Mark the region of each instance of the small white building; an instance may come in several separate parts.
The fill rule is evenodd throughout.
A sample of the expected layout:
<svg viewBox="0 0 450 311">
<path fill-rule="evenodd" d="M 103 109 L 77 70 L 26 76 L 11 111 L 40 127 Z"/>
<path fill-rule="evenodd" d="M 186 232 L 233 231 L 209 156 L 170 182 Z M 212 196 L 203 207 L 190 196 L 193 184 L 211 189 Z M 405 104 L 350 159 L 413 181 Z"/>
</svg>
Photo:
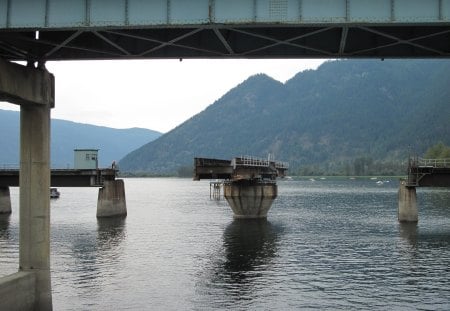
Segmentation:
<svg viewBox="0 0 450 311">
<path fill-rule="evenodd" d="M 98 150 L 100 149 L 75 149 L 74 152 L 74 169 L 97 169 L 98 167 Z"/>
</svg>

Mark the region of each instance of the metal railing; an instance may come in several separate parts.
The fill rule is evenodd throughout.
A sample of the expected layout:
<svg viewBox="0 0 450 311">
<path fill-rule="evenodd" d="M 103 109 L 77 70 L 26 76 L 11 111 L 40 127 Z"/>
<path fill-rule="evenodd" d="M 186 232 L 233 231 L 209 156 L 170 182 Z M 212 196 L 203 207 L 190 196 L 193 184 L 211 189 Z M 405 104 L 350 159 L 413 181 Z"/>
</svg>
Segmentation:
<svg viewBox="0 0 450 311">
<path fill-rule="evenodd" d="M 418 158 L 418 162 L 419 166 L 423 166 L 442 167 L 450 167 L 450 159 L 428 159 Z"/>
<path fill-rule="evenodd" d="M 439 168 L 450 168 L 450 158 L 440 159 L 427 159 L 418 157 L 418 158 L 415 159 L 415 166 L 425 166 Z"/>
<path fill-rule="evenodd" d="M 284 162 L 271 160 L 252 156 L 239 156 L 241 157 L 237 157 L 232 160 L 232 164 L 235 168 L 236 165 L 241 166 L 262 167 L 269 167 L 271 163 L 274 163 L 276 169 L 288 169 L 289 165 L 288 162 Z"/>
<path fill-rule="evenodd" d="M 269 165 L 269 160 L 256 157 L 252 156 L 240 156 L 242 157 L 237 157 L 232 160 L 234 160 L 236 165 L 241 166 L 263 167 L 268 167 Z"/>
<path fill-rule="evenodd" d="M 284 169 L 288 169 L 289 167 L 289 163 L 287 162 L 276 162 L 275 165 L 276 168 Z"/>
<path fill-rule="evenodd" d="M 438 159 L 431 159 L 423 158 L 415 156 L 409 158 L 407 182 L 407 186 L 419 186 L 421 179 L 427 175 L 432 174 L 435 169 L 442 168 L 450 168 L 450 158 Z"/>
</svg>

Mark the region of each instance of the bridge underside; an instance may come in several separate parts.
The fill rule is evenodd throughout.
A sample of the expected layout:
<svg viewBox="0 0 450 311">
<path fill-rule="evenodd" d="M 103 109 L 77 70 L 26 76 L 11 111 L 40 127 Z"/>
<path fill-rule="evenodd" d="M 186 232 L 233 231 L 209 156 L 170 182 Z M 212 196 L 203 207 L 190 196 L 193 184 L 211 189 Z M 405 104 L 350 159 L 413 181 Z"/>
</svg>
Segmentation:
<svg viewBox="0 0 450 311">
<path fill-rule="evenodd" d="M 317 26 L 313 25 L 282 26 L 278 25 L 256 26 L 249 25 L 235 26 L 218 25 L 214 26 L 155 28 L 132 28 L 76 30 L 41 30 L 37 40 L 35 31 L 10 31 L 0 32 L 0 58 L 11 60 L 28 60 L 32 61 L 49 60 L 65 60 L 168 58 L 386 58 L 413 57 L 411 58 L 450 57 L 450 29 L 449 25 L 435 26 L 414 26 L 408 25 L 382 26 L 337 24 Z"/>
<path fill-rule="evenodd" d="M 450 168 L 438 167 L 413 167 L 408 174 L 408 185 L 415 187 L 450 187 Z"/>
<path fill-rule="evenodd" d="M 60 60 L 170 58 L 390 58 L 410 57 L 415 58 L 450 57 L 450 0 L 215 0 L 143 0 L 0 0 L 0 59 L 25 61 Z"/>
</svg>

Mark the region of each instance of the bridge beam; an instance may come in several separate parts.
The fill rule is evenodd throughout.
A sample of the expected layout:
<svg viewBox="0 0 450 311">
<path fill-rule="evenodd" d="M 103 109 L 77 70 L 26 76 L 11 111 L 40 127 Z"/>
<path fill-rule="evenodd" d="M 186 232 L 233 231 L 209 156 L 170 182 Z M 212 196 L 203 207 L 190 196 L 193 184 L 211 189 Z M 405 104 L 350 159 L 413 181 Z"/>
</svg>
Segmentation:
<svg viewBox="0 0 450 311">
<path fill-rule="evenodd" d="M 14 104 L 25 105 L 34 104 L 54 107 L 54 100 L 55 96 L 54 87 L 54 76 L 44 69 L 39 69 L 32 67 L 28 67 L 13 63 L 8 62 L 0 58 L 0 101 L 6 101 Z"/>
</svg>

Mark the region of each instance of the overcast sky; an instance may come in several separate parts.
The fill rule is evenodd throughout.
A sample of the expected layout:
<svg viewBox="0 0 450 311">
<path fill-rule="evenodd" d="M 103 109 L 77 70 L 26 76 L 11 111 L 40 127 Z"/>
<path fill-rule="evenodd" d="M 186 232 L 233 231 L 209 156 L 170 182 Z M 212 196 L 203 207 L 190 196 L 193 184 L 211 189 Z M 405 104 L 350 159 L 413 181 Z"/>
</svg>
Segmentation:
<svg viewBox="0 0 450 311">
<path fill-rule="evenodd" d="M 303 70 L 316 68 L 325 60 L 196 60 L 184 59 L 183 61 L 175 60 L 144 60 L 50 62 L 46 63 L 48 70 L 54 74 L 56 79 L 56 100 L 55 107 L 52 111 L 52 118 L 117 128 L 141 127 L 159 131 L 165 133 L 203 110 L 231 89 L 252 75 L 259 73 L 264 73 L 279 81 L 284 82 Z M 18 107 L 7 103 L 0 103 L 0 109 L 17 110 Z"/>
</svg>

